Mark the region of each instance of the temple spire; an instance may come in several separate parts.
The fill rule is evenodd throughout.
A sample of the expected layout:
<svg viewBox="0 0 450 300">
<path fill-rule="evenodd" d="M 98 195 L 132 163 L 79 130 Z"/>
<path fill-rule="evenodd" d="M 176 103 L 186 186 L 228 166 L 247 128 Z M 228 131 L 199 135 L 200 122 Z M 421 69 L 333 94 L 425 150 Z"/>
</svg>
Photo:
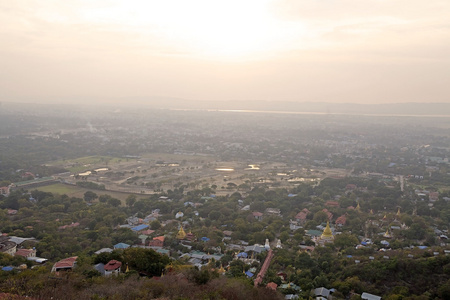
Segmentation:
<svg viewBox="0 0 450 300">
<path fill-rule="evenodd" d="M 329 221 L 327 221 L 327 224 L 321 236 L 321 238 L 328 238 L 333 237 L 332 231 L 329 225 Z"/>
<path fill-rule="evenodd" d="M 177 234 L 176 237 L 177 239 L 181 239 L 180 240 L 185 238 L 186 236 L 186 234 L 182 226 L 183 225 L 180 225 L 180 229 Z"/>
</svg>

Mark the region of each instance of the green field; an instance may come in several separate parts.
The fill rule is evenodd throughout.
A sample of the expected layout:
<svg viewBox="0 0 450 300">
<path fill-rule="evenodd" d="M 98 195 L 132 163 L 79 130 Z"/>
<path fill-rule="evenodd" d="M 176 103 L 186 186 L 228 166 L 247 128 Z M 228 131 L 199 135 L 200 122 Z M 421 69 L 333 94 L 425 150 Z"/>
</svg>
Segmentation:
<svg viewBox="0 0 450 300">
<path fill-rule="evenodd" d="M 76 159 L 60 160 L 49 162 L 48 165 L 64 167 L 71 166 L 66 168 L 71 172 L 76 173 L 81 172 L 92 169 L 99 166 L 105 166 L 118 163 L 126 159 L 122 158 L 106 156 L 87 156 L 85 157 L 81 157 Z"/>
<path fill-rule="evenodd" d="M 84 193 L 90 189 L 81 188 L 76 186 L 58 183 L 56 184 L 32 188 L 41 191 L 48 192 L 56 194 L 65 194 L 70 197 L 74 197 L 83 198 Z M 122 193 L 110 191 L 102 190 L 91 190 L 100 196 L 106 194 L 118 199 L 119 199 L 124 203 L 125 199 L 130 195 L 127 193 Z M 137 200 L 145 197 L 137 195 Z"/>
</svg>

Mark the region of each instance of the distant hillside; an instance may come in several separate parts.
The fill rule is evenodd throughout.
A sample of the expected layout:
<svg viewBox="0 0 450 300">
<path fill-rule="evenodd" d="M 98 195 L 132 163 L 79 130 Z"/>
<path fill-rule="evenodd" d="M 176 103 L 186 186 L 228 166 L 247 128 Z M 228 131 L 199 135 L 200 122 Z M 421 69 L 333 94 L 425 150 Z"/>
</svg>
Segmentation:
<svg viewBox="0 0 450 300">
<path fill-rule="evenodd" d="M 3 103 L 2 109 L 7 110 L 16 104 L 22 103 L 26 103 L 28 107 L 38 104 L 45 104 L 70 105 L 75 108 L 80 105 L 112 105 L 132 107 L 142 106 L 159 109 L 182 109 L 205 110 L 238 110 L 261 111 L 273 111 L 299 113 L 342 114 L 394 115 L 414 115 L 425 116 L 450 115 L 450 103 L 408 103 L 374 104 L 338 103 L 316 102 L 262 101 L 264 100 L 252 100 L 208 101 L 192 100 L 170 97 L 119 97 L 113 98 L 66 97 L 54 99 L 15 99 Z"/>
<path fill-rule="evenodd" d="M 404 103 L 382 104 L 357 104 L 353 103 L 299 102 L 275 101 L 261 101 L 257 100 L 245 101 L 200 101 L 175 98 L 159 98 L 153 97 L 151 98 L 131 98 L 127 99 L 128 103 L 142 104 L 156 108 L 177 109 L 195 109 L 240 110 L 273 111 L 299 112 L 312 113 L 337 114 L 368 114 L 391 115 L 450 115 L 450 103 Z M 122 102 L 117 99 L 116 103 Z"/>
</svg>

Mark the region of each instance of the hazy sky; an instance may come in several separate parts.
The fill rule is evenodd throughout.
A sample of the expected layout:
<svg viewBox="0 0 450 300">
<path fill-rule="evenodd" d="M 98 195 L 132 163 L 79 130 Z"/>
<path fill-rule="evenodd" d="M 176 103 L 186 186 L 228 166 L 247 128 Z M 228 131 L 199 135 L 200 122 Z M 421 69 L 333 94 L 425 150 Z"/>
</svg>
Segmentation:
<svg viewBox="0 0 450 300">
<path fill-rule="evenodd" d="M 238 0 L 217 1 L 212 0 L 0 0 L 0 100 L 7 101 L 26 98 L 41 101 L 62 97 L 102 99 L 110 97 L 145 96 L 161 96 L 203 100 L 244 100 L 354 102 L 362 103 L 411 102 L 450 102 L 450 0 Z"/>
</svg>

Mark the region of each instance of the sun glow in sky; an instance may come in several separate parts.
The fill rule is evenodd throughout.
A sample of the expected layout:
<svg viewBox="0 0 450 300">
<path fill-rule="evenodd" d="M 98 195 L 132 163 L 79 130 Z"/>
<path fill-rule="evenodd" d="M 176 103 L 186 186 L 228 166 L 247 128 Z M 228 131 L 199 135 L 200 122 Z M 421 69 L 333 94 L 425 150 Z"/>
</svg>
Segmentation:
<svg viewBox="0 0 450 300">
<path fill-rule="evenodd" d="M 68 97 L 102 98 L 140 96 L 162 96 L 204 100 L 241 100 L 353 102 L 363 103 L 400 102 L 450 102 L 450 1 L 444 0 L 238 0 L 94 0 L 0 0 L 0 102 L 23 98 L 40 100 Z"/>
<path fill-rule="evenodd" d="M 248 58 L 269 55 L 274 52 L 289 49 L 291 44 L 306 34 L 305 26 L 298 22 L 294 23 L 278 19 L 271 11 L 271 1 L 265 0 L 259 0 L 239 1 L 235 0 L 223 1 L 197 0 L 189 1 L 184 0 L 152 1 L 124 1 L 115 3 L 113 7 L 92 9 L 82 12 L 81 16 L 87 23 L 102 24 L 114 26 L 119 30 L 131 31 L 140 35 L 143 44 L 150 44 L 156 40 L 161 44 L 177 52 L 182 52 L 192 55 L 219 59 L 236 58 Z"/>
</svg>

